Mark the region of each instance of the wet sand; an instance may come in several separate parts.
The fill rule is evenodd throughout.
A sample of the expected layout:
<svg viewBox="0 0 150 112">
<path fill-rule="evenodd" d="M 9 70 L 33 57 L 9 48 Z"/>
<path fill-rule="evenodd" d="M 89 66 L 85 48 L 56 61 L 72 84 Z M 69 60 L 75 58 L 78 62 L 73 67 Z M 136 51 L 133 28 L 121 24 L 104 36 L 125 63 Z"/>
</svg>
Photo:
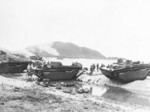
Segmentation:
<svg viewBox="0 0 150 112">
<path fill-rule="evenodd" d="M 43 87 L 42 85 L 38 85 L 33 81 L 27 81 L 26 75 L 24 74 L 18 74 L 14 76 L 11 75 L 13 74 L 2 74 L 4 75 L 0 75 L 0 109 L 4 112 L 26 112 L 24 111 L 33 112 L 51 112 L 49 111 L 58 112 L 89 112 L 117 112 L 115 111 L 124 112 L 128 112 L 149 111 L 149 103 L 144 102 L 146 100 L 142 100 L 137 98 L 138 97 L 132 97 L 134 96 L 132 92 L 121 90 L 107 86 L 98 85 L 98 80 L 103 82 L 103 78 L 98 79 L 99 76 L 95 75 L 96 76 L 83 76 L 87 78 L 80 77 L 80 79 L 82 79 L 81 85 L 72 86 L 68 87 L 57 84 L 50 85 L 49 87 Z M 82 84 L 82 88 L 86 88 L 88 89 L 92 87 L 92 91 L 91 91 L 87 93 L 78 93 L 75 87 L 80 87 Z M 134 102 L 129 102 L 134 100 L 137 99 L 137 103 L 140 100 L 146 105 L 141 104 L 137 104 Z M 90 81 L 85 82 L 88 78 L 92 80 Z"/>
<path fill-rule="evenodd" d="M 92 94 L 98 96 L 108 99 L 115 100 L 122 102 L 124 102 L 135 105 L 139 105 L 145 107 L 150 107 L 150 77 L 146 77 L 148 78 L 144 80 L 140 80 L 125 84 L 123 84 L 116 82 L 110 80 L 103 75 L 89 76 L 88 76 L 85 74 L 80 77 L 81 80 L 90 84 L 97 85 L 92 87 L 93 91 Z"/>
</svg>

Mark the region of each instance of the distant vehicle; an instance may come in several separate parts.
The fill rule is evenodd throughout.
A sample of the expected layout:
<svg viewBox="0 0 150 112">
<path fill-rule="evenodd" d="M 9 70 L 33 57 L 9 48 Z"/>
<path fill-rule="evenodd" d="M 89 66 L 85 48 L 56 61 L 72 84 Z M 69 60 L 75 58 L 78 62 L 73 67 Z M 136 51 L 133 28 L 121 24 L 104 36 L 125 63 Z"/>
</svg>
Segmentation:
<svg viewBox="0 0 150 112">
<path fill-rule="evenodd" d="M 30 56 L 30 59 L 35 60 L 43 60 L 43 58 L 39 56 Z"/>
<path fill-rule="evenodd" d="M 57 57 L 58 60 L 63 60 L 65 58 L 61 57 Z"/>
<path fill-rule="evenodd" d="M 146 78 L 150 73 L 150 64 L 130 64 L 130 66 L 119 66 L 113 69 L 105 68 L 100 68 L 101 72 L 108 78 L 112 80 L 114 80 L 126 83 L 131 82 L 137 80 L 142 80 L 146 79 Z"/>
</svg>

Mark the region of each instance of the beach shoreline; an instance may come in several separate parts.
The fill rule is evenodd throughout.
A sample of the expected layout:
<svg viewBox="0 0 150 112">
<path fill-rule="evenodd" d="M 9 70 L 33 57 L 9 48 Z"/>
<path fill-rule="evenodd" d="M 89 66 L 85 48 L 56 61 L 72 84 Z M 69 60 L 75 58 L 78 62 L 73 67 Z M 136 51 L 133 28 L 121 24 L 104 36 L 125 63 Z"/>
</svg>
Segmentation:
<svg viewBox="0 0 150 112">
<path fill-rule="evenodd" d="M 63 88 L 51 87 L 44 87 L 35 83 L 35 81 L 29 82 L 26 81 L 26 77 L 24 72 L 20 77 L 12 78 L 6 77 L 2 75 L 0 77 L 0 96 L 1 100 L 0 105 L 0 109 L 4 112 L 24 112 L 26 111 L 31 112 L 35 111 L 40 112 L 47 112 L 51 111 L 56 112 L 61 112 L 65 111 L 70 112 L 85 112 L 83 111 L 89 112 L 93 111 L 94 112 L 100 112 L 98 111 L 105 112 L 117 112 L 115 111 L 124 112 L 129 112 L 141 110 L 145 112 L 147 109 L 140 106 L 133 105 L 122 102 L 114 101 L 103 98 L 85 94 L 76 94 L 72 92 L 64 92 Z M 31 108 L 28 107 L 33 107 Z"/>
</svg>

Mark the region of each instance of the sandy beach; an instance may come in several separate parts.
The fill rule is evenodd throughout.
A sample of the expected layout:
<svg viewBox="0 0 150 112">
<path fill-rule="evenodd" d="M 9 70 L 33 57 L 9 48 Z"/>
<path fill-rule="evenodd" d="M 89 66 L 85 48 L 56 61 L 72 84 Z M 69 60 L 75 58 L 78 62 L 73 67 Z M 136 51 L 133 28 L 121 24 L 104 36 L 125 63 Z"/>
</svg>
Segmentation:
<svg viewBox="0 0 150 112">
<path fill-rule="evenodd" d="M 21 73 L 23 74 L 18 74 L 14 75 L 10 74 L 4 74 L 0 75 L 0 108 L 1 112 L 53 112 L 142 112 L 148 112 L 149 108 L 144 107 L 137 105 L 133 105 L 128 103 L 116 101 L 111 100 L 85 93 L 78 93 L 73 87 L 69 87 L 62 85 L 66 82 L 62 83 L 61 81 L 61 86 L 58 84 L 54 84 L 47 87 L 43 87 L 42 84 L 37 86 L 36 81 L 32 81 L 28 80 L 28 81 L 25 73 Z M 86 79 L 82 77 L 82 83 L 86 83 Z M 90 80 L 94 80 L 92 79 L 93 75 Z"/>
</svg>

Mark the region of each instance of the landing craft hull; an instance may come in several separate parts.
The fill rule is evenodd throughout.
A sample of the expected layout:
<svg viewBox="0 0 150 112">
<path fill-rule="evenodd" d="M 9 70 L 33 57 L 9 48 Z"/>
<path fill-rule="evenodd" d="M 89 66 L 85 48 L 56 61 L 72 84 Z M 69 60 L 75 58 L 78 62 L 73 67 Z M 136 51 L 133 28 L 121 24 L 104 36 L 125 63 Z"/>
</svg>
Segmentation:
<svg viewBox="0 0 150 112">
<path fill-rule="evenodd" d="M 129 67 L 117 70 L 113 70 L 113 71 L 101 68 L 100 69 L 103 74 L 110 79 L 116 80 L 122 82 L 126 83 L 131 82 L 137 80 L 143 80 L 149 75 L 150 71 L 150 67 L 149 65 L 145 65 L 141 64 L 143 65 L 132 66 L 134 67 Z"/>
<path fill-rule="evenodd" d="M 110 79 L 114 79 L 113 74 L 112 76 L 113 72 L 112 71 L 105 69 L 100 68 L 101 71 L 103 75 L 104 75 L 108 78 Z"/>
<path fill-rule="evenodd" d="M 23 73 L 24 70 L 28 68 L 27 67 L 29 63 L 30 62 L 2 62 L 4 63 L 0 63 L 0 73 Z"/>
<path fill-rule="evenodd" d="M 82 69 L 78 67 L 59 67 L 57 68 L 53 68 L 45 69 L 35 70 L 35 75 L 40 78 L 44 79 L 48 79 L 52 81 L 56 81 L 67 80 L 73 80 L 77 78 L 77 77 L 83 73 L 84 72 L 79 73 L 79 69 L 80 70 Z"/>
<path fill-rule="evenodd" d="M 150 71 L 149 69 L 142 69 L 140 70 L 132 71 L 128 71 L 123 73 L 119 73 L 118 80 L 120 80 L 124 82 L 131 82 L 137 80 L 142 80 L 146 79 L 147 76 Z"/>
</svg>

